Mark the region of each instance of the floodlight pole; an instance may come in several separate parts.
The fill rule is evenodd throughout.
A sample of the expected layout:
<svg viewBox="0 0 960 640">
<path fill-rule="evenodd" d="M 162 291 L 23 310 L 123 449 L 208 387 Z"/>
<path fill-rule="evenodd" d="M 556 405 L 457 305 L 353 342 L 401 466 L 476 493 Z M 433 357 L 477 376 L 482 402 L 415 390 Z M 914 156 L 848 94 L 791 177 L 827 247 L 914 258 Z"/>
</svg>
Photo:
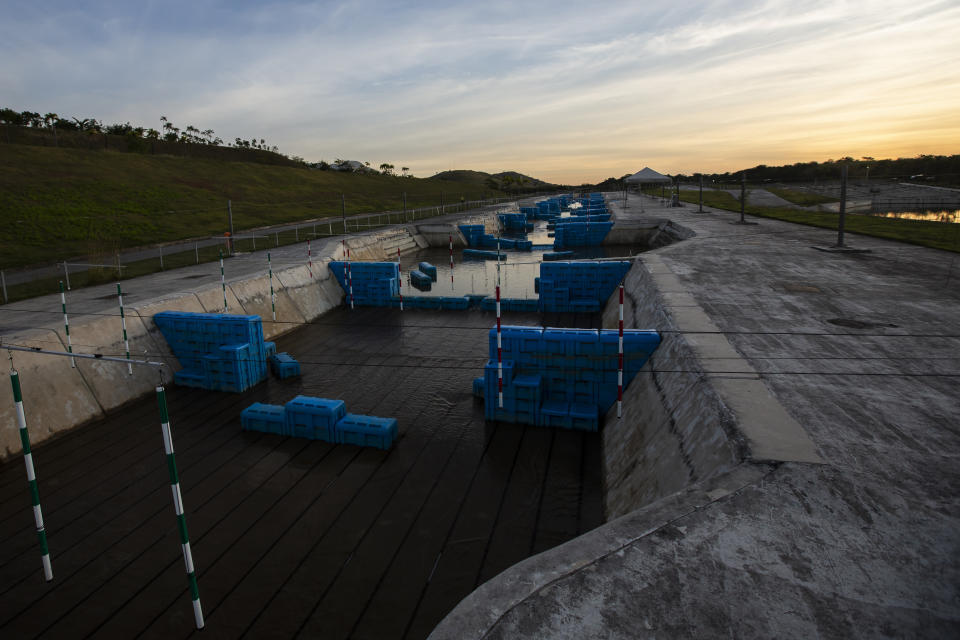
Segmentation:
<svg viewBox="0 0 960 640">
<path fill-rule="evenodd" d="M 741 182 L 740 205 L 740 222 L 741 224 L 745 223 L 744 215 L 745 213 L 745 172 L 742 176 Z"/>
<path fill-rule="evenodd" d="M 701 213 L 703 212 L 703 176 L 704 175 L 700 174 L 699 179 L 699 208 L 698 212 Z"/>
<path fill-rule="evenodd" d="M 846 206 L 846 200 L 847 182 L 848 168 L 846 162 L 841 165 L 841 179 L 840 198 L 839 209 L 838 232 L 837 247 L 844 247 L 844 237 Z"/>
</svg>

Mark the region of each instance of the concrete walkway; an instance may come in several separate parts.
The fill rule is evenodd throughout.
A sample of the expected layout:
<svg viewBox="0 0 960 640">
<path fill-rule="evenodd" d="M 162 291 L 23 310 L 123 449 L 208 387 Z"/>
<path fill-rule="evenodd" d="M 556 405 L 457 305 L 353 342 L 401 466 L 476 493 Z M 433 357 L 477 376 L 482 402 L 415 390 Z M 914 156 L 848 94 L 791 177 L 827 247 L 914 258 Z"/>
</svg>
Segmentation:
<svg viewBox="0 0 960 640">
<path fill-rule="evenodd" d="M 654 363 L 666 377 L 666 367 L 701 375 L 733 417 L 726 426 L 729 441 L 745 443 L 736 463 L 689 484 L 554 550 L 526 560 L 486 583 L 458 606 L 433 633 L 431 638 L 856 637 L 956 637 L 960 632 L 960 399 L 960 255 L 850 234 L 847 242 L 870 253 L 828 253 L 811 248 L 833 244 L 835 232 L 754 217 L 755 225 L 733 225 L 739 214 L 686 207 L 663 208 L 633 195 L 618 219 L 666 218 L 693 231 L 696 236 L 641 256 L 635 268 L 653 285 L 648 298 L 660 304 L 677 328 L 664 341 L 684 341 L 697 357 Z M 742 379 L 754 385 L 745 394 Z"/>
</svg>

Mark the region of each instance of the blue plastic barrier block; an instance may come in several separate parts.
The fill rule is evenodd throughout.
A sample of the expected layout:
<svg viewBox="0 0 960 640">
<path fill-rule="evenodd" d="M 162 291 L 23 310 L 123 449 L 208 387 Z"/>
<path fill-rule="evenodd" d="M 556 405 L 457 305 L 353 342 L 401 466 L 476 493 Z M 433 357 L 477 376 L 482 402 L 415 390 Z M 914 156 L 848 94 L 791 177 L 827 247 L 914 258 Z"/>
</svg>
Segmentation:
<svg viewBox="0 0 960 640">
<path fill-rule="evenodd" d="M 336 442 L 335 430 L 337 422 L 346 415 L 345 405 L 343 401 L 303 396 L 298 396 L 285 404 L 285 434 L 290 436 L 321 440 L 329 442 Z"/>
<path fill-rule="evenodd" d="M 593 402 L 589 403 L 572 403 L 569 408 L 570 428 L 594 432 L 598 431 L 599 427 L 598 412 L 596 403 Z"/>
<path fill-rule="evenodd" d="M 425 274 L 430 277 L 432 281 L 437 281 L 437 267 L 428 262 L 420 262 L 418 266 L 419 271 L 423 272 Z"/>
<path fill-rule="evenodd" d="M 391 449 L 398 432 L 397 420 L 393 418 L 387 418 L 354 414 L 346 414 L 336 423 L 335 432 L 338 443 L 370 447 L 386 450 Z"/>
<path fill-rule="evenodd" d="M 571 419 L 569 413 L 569 404 L 566 402 L 551 400 L 542 404 L 539 411 L 539 425 L 548 427 L 571 428 Z"/>
<path fill-rule="evenodd" d="M 473 380 L 473 396 L 480 398 L 484 398 L 485 384 L 485 380 L 482 376 Z"/>
<path fill-rule="evenodd" d="M 441 297 L 441 308 L 447 310 L 466 310 L 470 304 L 470 299 L 464 296 L 465 297 Z"/>
<path fill-rule="evenodd" d="M 263 344 L 264 356 L 269 356 L 277 353 L 276 343 L 271 341 L 266 341 L 261 344 Z"/>
<path fill-rule="evenodd" d="M 253 403 L 240 413 L 242 430 L 248 430 L 283 435 L 285 430 L 285 410 L 284 406 L 259 403 Z"/>
<path fill-rule="evenodd" d="M 209 382 L 207 376 L 201 371 L 189 369 L 183 369 L 174 373 L 174 382 L 179 385 L 188 387 L 206 389 L 210 388 Z"/>
<path fill-rule="evenodd" d="M 301 372 L 299 363 L 288 354 L 283 352 L 268 356 L 268 360 L 271 372 L 280 379 L 285 379 L 291 377 L 299 376 Z"/>
<path fill-rule="evenodd" d="M 410 281 L 413 286 L 427 290 L 429 290 L 433 281 L 431 277 L 419 269 L 415 269 L 410 272 Z"/>
</svg>

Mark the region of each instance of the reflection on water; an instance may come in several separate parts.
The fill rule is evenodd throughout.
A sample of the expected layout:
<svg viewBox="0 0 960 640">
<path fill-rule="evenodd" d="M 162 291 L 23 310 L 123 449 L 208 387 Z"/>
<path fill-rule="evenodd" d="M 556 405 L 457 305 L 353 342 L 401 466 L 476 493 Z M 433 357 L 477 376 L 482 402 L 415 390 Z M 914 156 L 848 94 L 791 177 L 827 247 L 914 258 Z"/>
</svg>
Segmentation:
<svg viewBox="0 0 960 640">
<path fill-rule="evenodd" d="M 405 296 L 459 296 L 474 294 L 494 296 L 497 279 L 497 264 L 495 260 L 462 260 L 462 249 L 455 249 L 452 282 L 448 249 L 432 248 L 402 258 L 403 277 L 402 291 Z M 501 298 L 537 299 L 537 294 L 534 289 L 534 279 L 539 276 L 542 258 L 544 251 L 511 251 L 502 251 L 506 259 L 500 262 Z M 437 267 L 438 274 L 437 281 L 432 283 L 429 291 L 423 291 L 411 286 L 409 274 L 422 260 Z M 588 259 L 622 257 L 629 255 L 629 247 L 609 246 L 579 248 L 570 259 Z"/>
<path fill-rule="evenodd" d="M 897 212 L 873 213 L 868 215 L 876 217 L 896 218 L 912 220 L 928 221 L 950 223 L 956 223 L 960 222 L 960 210 L 952 211 L 938 211 L 916 212 Z"/>
</svg>

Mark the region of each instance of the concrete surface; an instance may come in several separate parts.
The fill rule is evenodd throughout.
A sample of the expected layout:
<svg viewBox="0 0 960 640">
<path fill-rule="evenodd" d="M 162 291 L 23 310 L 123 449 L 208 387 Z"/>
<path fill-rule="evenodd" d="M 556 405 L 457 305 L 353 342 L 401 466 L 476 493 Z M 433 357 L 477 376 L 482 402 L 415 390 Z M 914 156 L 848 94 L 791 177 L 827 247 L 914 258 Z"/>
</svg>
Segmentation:
<svg viewBox="0 0 960 640">
<path fill-rule="evenodd" d="M 430 638 L 859 637 L 956 637 L 960 632 L 960 402 L 955 388 L 960 375 L 960 289 L 955 254 L 853 235 L 870 254 L 823 254 L 810 246 L 829 244 L 835 232 L 761 218 L 756 226 L 731 225 L 739 214 L 692 207 L 664 208 L 633 195 L 620 220 L 662 216 L 690 230 L 696 236 L 645 255 L 630 273 L 657 288 L 648 313 L 669 315 L 666 332 L 678 332 L 651 361 L 649 381 L 661 376 L 689 377 L 706 408 L 670 407 L 671 395 L 661 392 L 658 398 L 685 434 L 648 435 L 645 430 L 661 426 L 639 424 L 640 437 L 665 443 L 647 463 L 647 482 L 624 494 L 645 504 L 578 539 L 512 567 L 471 594 L 434 631 Z M 714 463 L 689 464 L 685 445 L 708 437 Z M 628 393 L 654 395 L 641 374 Z M 608 414 L 605 438 L 618 435 Z"/>
</svg>

